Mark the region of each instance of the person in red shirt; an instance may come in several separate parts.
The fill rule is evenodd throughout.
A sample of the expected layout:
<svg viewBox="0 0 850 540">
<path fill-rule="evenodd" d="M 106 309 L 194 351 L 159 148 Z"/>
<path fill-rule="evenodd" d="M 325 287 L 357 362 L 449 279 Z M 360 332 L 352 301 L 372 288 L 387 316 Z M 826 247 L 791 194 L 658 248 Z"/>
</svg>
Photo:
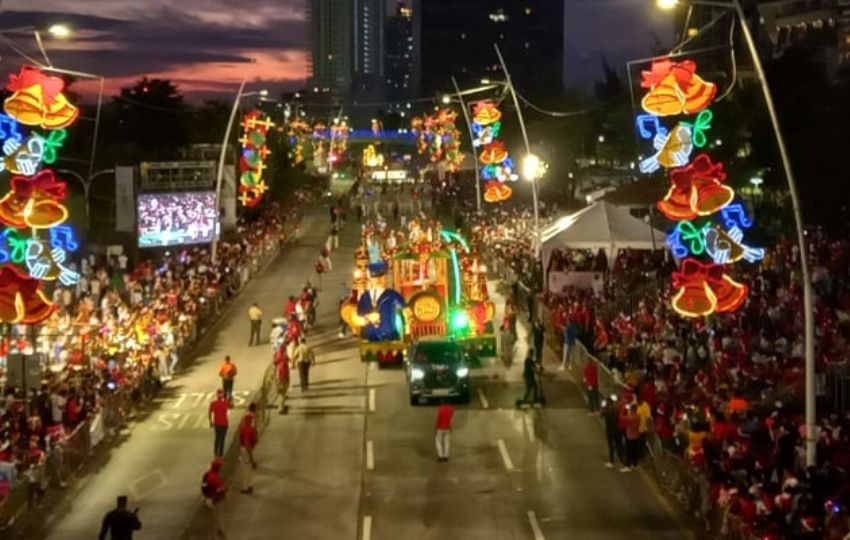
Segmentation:
<svg viewBox="0 0 850 540">
<path fill-rule="evenodd" d="M 211 536 L 215 538 L 219 537 L 226 538 L 221 522 L 221 510 L 222 504 L 226 496 L 227 487 L 221 477 L 221 471 L 224 461 L 217 456 L 212 462 L 209 470 L 203 475 L 202 484 L 202 491 L 207 507 L 211 509 L 212 517 L 211 524 L 213 528 L 213 532 Z"/>
<path fill-rule="evenodd" d="M 437 462 L 446 462 L 449 460 L 450 448 L 450 443 L 451 425 L 455 407 L 443 400 L 437 411 L 436 430 L 435 438 L 437 451 Z"/>
<path fill-rule="evenodd" d="M 598 369 L 597 362 L 591 360 L 586 363 L 583 370 L 583 378 L 585 387 L 587 390 L 590 413 L 598 412 L 599 408 L 598 377 Z"/>
<path fill-rule="evenodd" d="M 229 402 L 225 397 L 223 389 L 218 389 L 216 399 L 210 404 L 208 413 L 210 425 L 214 430 L 215 434 L 214 439 L 214 456 L 219 457 L 224 456 L 224 447 L 226 435 L 228 427 Z"/>
</svg>

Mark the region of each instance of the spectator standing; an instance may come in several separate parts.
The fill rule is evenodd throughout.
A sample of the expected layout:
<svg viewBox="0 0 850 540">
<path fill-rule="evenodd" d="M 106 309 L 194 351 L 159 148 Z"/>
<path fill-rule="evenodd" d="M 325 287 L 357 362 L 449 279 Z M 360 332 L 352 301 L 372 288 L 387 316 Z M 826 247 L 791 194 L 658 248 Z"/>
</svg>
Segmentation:
<svg viewBox="0 0 850 540">
<path fill-rule="evenodd" d="M 310 369 L 315 363 L 315 356 L 313 350 L 306 343 L 306 338 L 301 337 L 293 353 L 293 361 L 298 368 L 300 385 L 302 392 L 306 392 L 309 388 L 309 373 Z"/>
<path fill-rule="evenodd" d="M 637 468 L 639 451 L 640 437 L 639 427 L 641 422 L 636 412 L 636 406 L 633 404 L 627 407 L 622 420 L 625 427 L 625 438 L 626 446 L 624 467 L 620 469 L 620 472 L 630 472 Z"/>
<path fill-rule="evenodd" d="M 454 411 L 454 407 L 445 400 L 443 400 L 437 411 L 436 428 L 435 440 L 436 444 L 438 462 L 448 462 L 450 454 L 450 439 L 452 427 L 452 422 Z"/>
<path fill-rule="evenodd" d="M 583 381 L 587 392 L 588 402 L 590 414 L 598 412 L 599 408 L 598 375 L 598 366 L 596 361 L 590 360 L 585 365 L 583 371 Z"/>
<path fill-rule="evenodd" d="M 214 430 L 214 456 L 219 457 L 224 456 L 224 447 L 226 435 L 229 423 L 229 412 L 230 404 L 225 397 L 223 389 L 219 389 L 215 400 L 210 403 L 208 414 L 210 425 Z"/>
<path fill-rule="evenodd" d="M 105 540 L 108 532 L 111 540 L 132 540 L 133 532 L 141 529 L 142 525 L 138 517 L 138 507 L 132 511 L 127 510 L 127 505 L 128 501 L 127 497 L 122 495 L 117 497 L 116 508 L 110 511 L 104 516 L 101 529 L 97 539 L 101 540 Z"/>
<path fill-rule="evenodd" d="M 223 502 L 226 497 L 227 487 L 221 477 L 221 471 L 224 462 L 220 457 L 216 457 L 211 463 L 210 469 L 203 475 L 201 488 L 207 507 L 211 510 L 212 518 L 211 522 L 212 532 L 212 538 L 227 538 L 222 526 L 221 515 L 221 510 Z"/>
<path fill-rule="evenodd" d="M 651 407 L 648 401 L 647 401 L 639 394 L 637 397 L 637 406 L 636 411 L 639 421 L 639 425 L 638 429 L 639 433 L 639 449 L 638 456 L 640 457 L 646 445 L 646 441 L 648 432 L 653 420 Z"/>
<path fill-rule="evenodd" d="M 34 508 L 40 503 L 44 493 L 46 455 L 39 445 L 38 436 L 34 435 L 30 437 L 30 442 L 26 457 L 27 468 L 25 474 L 28 484 L 28 505 L 30 509 Z"/>
<path fill-rule="evenodd" d="M 563 339 L 563 344 L 562 363 L 559 369 L 564 370 L 567 368 L 568 362 L 571 363 L 572 356 L 574 353 L 573 349 L 575 348 L 577 338 L 578 326 L 569 318 L 564 328 Z"/>
<path fill-rule="evenodd" d="M 253 493 L 252 481 L 254 468 L 256 470 L 256 463 L 254 457 L 254 450 L 258 442 L 257 418 L 256 413 L 257 405 L 251 402 L 241 422 L 239 435 L 240 449 L 240 468 L 242 471 L 242 486 L 241 493 L 245 494 L 249 494 Z"/>
<path fill-rule="evenodd" d="M 607 468 L 613 468 L 615 464 L 615 457 L 622 456 L 621 433 L 619 426 L 619 413 L 616 403 L 616 396 L 611 396 L 610 399 L 605 400 L 603 405 L 602 416 L 604 421 L 608 451 L 608 460 L 605 464 Z"/>
<path fill-rule="evenodd" d="M 228 354 L 219 368 L 219 375 L 222 381 L 222 389 L 226 400 L 232 403 L 233 395 L 233 389 L 235 377 L 238 372 L 236 365 L 232 362 L 231 358 Z"/>
<path fill-rule="evenodd" d="M 250 328 L 249 346 L 260 344 L 260 335 L 263 313 L 256 302 L 249 308 L 248 312 Z"/>
</svg>

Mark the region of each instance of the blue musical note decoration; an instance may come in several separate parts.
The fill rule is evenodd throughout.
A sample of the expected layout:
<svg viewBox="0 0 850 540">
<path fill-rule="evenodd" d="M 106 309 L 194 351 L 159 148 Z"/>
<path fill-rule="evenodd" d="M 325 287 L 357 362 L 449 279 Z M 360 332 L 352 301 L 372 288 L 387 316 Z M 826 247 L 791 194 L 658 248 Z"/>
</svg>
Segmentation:
<svg viewBox="0 0 850 540">
<path fill-rule="evenodd" d="M 20 143 L 23 139 L 23 135 L 19 131 L 19 125 L 17 121 L 8 115 L 0 113 L 0 139 L 7 140 L 11 139 Z"/>
<path fill-rule="evenodd" d="M 667 128 L 662 125 L 659 117 L 652 114 L 639 114 L 636 119 L 637 128 L 642 139 L 653 139 L 657 135 L 666 136 L 668 132 Z"/>
<path fill-rule="evenodd" d="M 80 246 L 73 228 L 66 225 L 60 225 L 49 229 L 50 244 L 51 248 L 59 248 L 69 252 L 74 252 L 78 250 Z"/>
<path fill-rule="evenodd" d="M 750 228 L 753 224 L 752 220 L 748 217 L 742 203 L 734 203 L 724 207 L 721 211 L 722 217 L 727 229 L 731 229 L 737 226 L 743 228 Z"/>
</svg>

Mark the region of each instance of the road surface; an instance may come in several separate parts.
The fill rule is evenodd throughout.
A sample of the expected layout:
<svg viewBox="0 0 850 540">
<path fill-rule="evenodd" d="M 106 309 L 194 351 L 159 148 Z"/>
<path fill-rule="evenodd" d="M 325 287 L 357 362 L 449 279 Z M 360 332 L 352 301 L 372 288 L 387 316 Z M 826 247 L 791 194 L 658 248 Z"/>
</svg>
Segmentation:
<svg viewBox="0 0 850 540">
<path fill-rule="evenodd" d="M 679 539 L 692 537 L 690 530 L 670 511 L 644 473 L 621 474 L 605 468 L 604 438 L 598 418 L 588 415 L 577 386 L 551 368 L 545 385 L 547 409 L 515 410 L 514 400 L 523 393 L 519 359 L 510 370 L 493 364 L 474 373 L 472 402 L 456 411 L 450 463 L 437 463 L 434 445 L 435 407 L 410 407 L 402 371 L 360 364 L 354 339 L 338 337 L 336 306 L 342 281 L 349 281 L 353 250 L 360 238 L 357 223 L 349 223 L 341 235 L 341 249 L 333 255 L 334 270 L 326 275 L 320 297 L 319 324 L 309 338 L 318 354 L 309 392 L 301 394 L 294 372 L 289 415 L 274 414 L 259 443 L 253 495 L 242 495 L 234 484 L 225 503 L 224 518 L 229 539 L 242 540 L 275 538 L 372 540 L 423 539 Z M 209 538 L 209 519 L 200 499 L 200 480 L 212 456 L 212 433 L 206 421 L 206 408 L 218 384 L 217 367 L 223 354 L 230 354 L 238 365 L 237 406 L 230 423 L 236 424 L 270 360 L 269 346 L 248 347 L 247 308 L 258 300 L 267 320 L 279 312 L 287 294 L 299 290 L 328 231 L 327 210 L 318 207 L 308 215 L 302 245 L 286 251 L 233 302 L 201 356 L 168 387 L 154 413 L 132 425 L 127 438 L 96 473 L 73 488 L 72 503 L 45 517 L 46 538 L 58 540 L 92 539 L 97 533 L 102 515 L 114 505 L 114 496 L 127 493 L 144 523 L 139 539 Z M 228 433 L 231 459 L 236 428 Z"/>
</svg>

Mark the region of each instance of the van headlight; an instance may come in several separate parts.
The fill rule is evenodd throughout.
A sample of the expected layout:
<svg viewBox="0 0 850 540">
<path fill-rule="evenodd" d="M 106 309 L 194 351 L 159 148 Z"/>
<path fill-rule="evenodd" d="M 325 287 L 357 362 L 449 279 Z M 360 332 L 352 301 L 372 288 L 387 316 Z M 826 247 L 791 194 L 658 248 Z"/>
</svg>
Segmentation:
<svg viewBox="0 0 850 540">
<path fill-rule="evenodd" d="M 421 380 L 423 379 L 425 374 L 423 370 L 419 368 L 414 368 L 411 370 L 410 377 L 411 381 L 416 381 Z"/>
<path fill-rule="evenodd" d="M 469 368 L 467 367 L 459 367 L 456 371 L 456 376 L 460 378 L 464 378 L 468 376 L 469 372 Z"/>
</svg>

